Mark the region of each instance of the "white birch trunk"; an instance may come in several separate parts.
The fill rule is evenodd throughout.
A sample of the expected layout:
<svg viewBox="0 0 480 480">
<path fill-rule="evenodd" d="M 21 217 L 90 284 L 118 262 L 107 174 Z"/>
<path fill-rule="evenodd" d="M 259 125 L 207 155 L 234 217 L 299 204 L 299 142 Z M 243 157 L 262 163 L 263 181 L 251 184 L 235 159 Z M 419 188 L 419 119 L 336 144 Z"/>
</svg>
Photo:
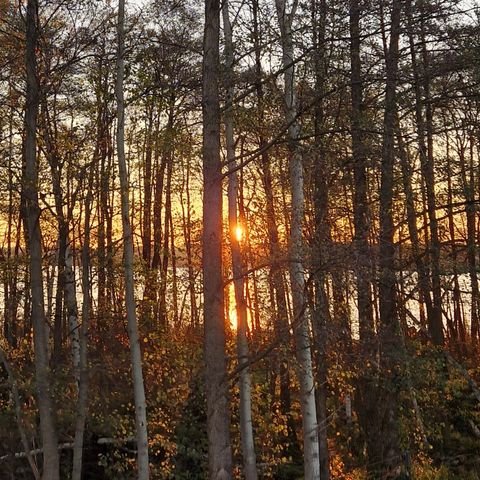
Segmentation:
<svg viewBox="0 0 480 480">
<path fill-rule="evenodd" d="M 291 227 L 289 241 L 290 273 L 294 319 L 296 323 L 295 331 L 296 354 L 298 365 L 298 376 L 300 387 L 304 450 L 304 468 L 306 480 L 319 480 L 320 476 L 318 433 L 314 381 L 310 345 L 309 329 L 305 306 L 305 283 L 303 263 L 303 243 L 304 191 L 303 160 L 299 145 L 300 125 L 296 119 L 297 113 L 294 66 L 292 65 L 294 54 L 291 28 L 297 5 L 295 0 L 289 14 L 287 10 L 286 0 L 276 0 L 276 9 L 281 35 L 283 59 L 285 89 L 284 93 L 286 113 L 286 119 L 289 125 L 288 134 L 290 153 L 290 177 L 292 193 Z"/>
<path fill-rule="evenodd" d="M 238 363 L 240 368 L 248 362 L 249 356 L 249 350 L 247 338 L 247 308 L 244 294 L 243 263 L 240 241 L 237 235 L 237 229 L 239 222 L 237 211 L 238 181 L 236 169 L 234 139 L 234 124 L 232 108 L 228 106 L 232 101 L 234 94 L 233 70 L 234 56 L 231 25 L 229 17 L 228 0 L 223 0 L 222 11 L 224 27 L 226 70 L 226 98 L 227 108 L 224 115 L 227 155 L 227 159 L 230 170 L 228 188 L 228 210 L 232 266 L 237 317 L 237 347 Z M 240 371 L 239 382 L 240 402 L 239 409 L 241 442 L 243 458 L 244 475 L 246 480 L 258 480 L 253 430 L 251 407 L 251 378 L 249 370 L 246 366 Z"/>
<path fill-rule="evenodd" d="M 138 480 L 149 480 L 149 474 L 148 435 L 147 430 L 146 401 L 143 377 L 141 352 L 136 315 L 136 308 L 134 292 L 134 255 L 133 240 L 130 220 L 128 176 L 126 165 L 124 138 L 125 111 L 123 86 L 124 68 L 124 36 L 125 0 L 119 0 L 117 32 L 118 49 L 117 54 L 117 74 L 115 91 L 117 104 L 117 152 L 119 169 L 122 223 L 124 244 L 124 260 L 125 294 L 128 330 L 131 358 L 134 393 L 137 452 L 137 458 Z"/>
</svg>

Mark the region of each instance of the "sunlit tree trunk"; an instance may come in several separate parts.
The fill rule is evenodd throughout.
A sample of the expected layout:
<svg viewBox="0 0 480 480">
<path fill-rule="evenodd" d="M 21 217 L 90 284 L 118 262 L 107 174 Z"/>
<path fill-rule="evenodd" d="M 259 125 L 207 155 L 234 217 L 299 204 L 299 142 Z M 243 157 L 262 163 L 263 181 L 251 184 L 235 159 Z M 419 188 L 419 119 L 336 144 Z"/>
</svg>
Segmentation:
<svg viewBox="0 0 480 480">
<path fill-rule="evenodd" d="M 136 308 L 134 288 L 134 256 L 133 239 L 130 221 L 129 192 L 128 177 L 125 154 L 124 128 L 125 122 L 125 113 L 123 83 L 124 76 L 125 34 L 124 30 L 125 14 L 125 0 L 119 0 L 117 32 L 117 74 L 115 91 L 117 104 L 117 152 L 119 169 L 122 225 L 123 231 L 124 254 L 125 297 L 127 314 L 128 332 L 130 347 L 134 395 L 137 450 L 137 460 L 138 480 L 149 480 L 149 464 L 146 403 L 142 367 L 142 361 L 139 336 L 136 315 Z"/>
<path fill-rule="evenodd" d="M 27 247 L 29 256 L 31 300 L 31 316 L 33 328 L 34 353 L 35 357 L 35 373 L 37 400 L 40 420 L 40 430 L 43 453 L 43 463 L 42 480 L 59 480 L 59 465 L 58 442 L 54 418 L 54 408 L 51 396 L 51 384 L 47 349 L 48 337 L 44 306 L 44 297 L 42 267 L 42 254 L 40 220 L 40 211 L 38 193 L 37 144 L 36 140 L 37 122 L 39 103 L 39 84 L 36 55 L 38 34 L 38 0 L 28 0 L 26 16 L 26 70 L 27 74 L 26 91 L 25 132 L 24 152 L 25 164 L 22 189 Z"/>
<path fill-rule="evenodd" d="M 209 480 L 228 480 L 232 478 L 232 458 L 229 427 L 230 421 L 226 375 L 224 303 L 222 257 L 222 178 L 220 149 L 219 56 L 220 4 L 219 0 L 205 0 L 205 16 L 203 74 L 203 229 L 202 247 L 204 300 L 204 349 L 206 368 L 207 425 L 209 466 Z"/>
<path fill-rule="evenodd" d="M 287 5 L 285 0 L 276 0 L 276 11 L 281 34 L 285 87 L 284 95 L 286 118 L 289 125 L 288 132 L 290 158 L 289 162 L 291 191 L 291 220 L 289 244 L 290 264 L 290 276 L 292 288 L 293 316 L 296 325 L 294 326 L 300 390 L 303 432 L 305 480 L 315 480 L 320 478 L 318 432 L 317 418 L 308 319 L 306 312 L 306 301 L 303 259 L 304 244 L 303 240 L 304 190 L 303 160 L 299 145 L 300 127 L 297 118 L 297 105 L 295 89 L 295 78 L 293 62 L 294 58 L 292 31 L 292 25 L 297 5 L 295 2 L 291 11 L 287 13 Z"/>
</svg>

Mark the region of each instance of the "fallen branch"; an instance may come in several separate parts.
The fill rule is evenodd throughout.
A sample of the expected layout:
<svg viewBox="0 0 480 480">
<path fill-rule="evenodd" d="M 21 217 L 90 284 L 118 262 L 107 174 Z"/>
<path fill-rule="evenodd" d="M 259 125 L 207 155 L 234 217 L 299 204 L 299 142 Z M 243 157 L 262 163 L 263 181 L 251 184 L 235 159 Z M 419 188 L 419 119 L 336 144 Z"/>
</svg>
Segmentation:
<svg viewBox="0 0 480 480">
<path fill-rule="evenodd" d="M 131 442 L 136 442 L 135 437 L 115 438 L 105 437 L 101 437 L 95 442 L 99 445 L 120 445 Z M 0 462 L 5 461 L 11 458 L 27 458 L 25 457 L 41 454 L 43 453 L 43 448 L 38 448 L 25 452 L 19 452 L 12 454 L 8 454 L 0 457 Z M 59 451 L 73 449 L 74 445 L 73 441 L 57 445 Z"/>
</svg>

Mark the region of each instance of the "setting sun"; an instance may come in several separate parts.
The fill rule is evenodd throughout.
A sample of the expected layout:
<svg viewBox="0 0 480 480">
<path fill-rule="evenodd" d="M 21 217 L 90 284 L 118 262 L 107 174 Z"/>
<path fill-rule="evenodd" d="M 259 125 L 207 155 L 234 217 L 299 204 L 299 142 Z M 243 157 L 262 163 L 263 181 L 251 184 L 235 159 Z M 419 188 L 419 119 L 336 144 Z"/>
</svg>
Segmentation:
<svg viewBox="0 0 480 480">
<path fill-rule="evenodd" d="M 237 224 L 234 228 L 234 238 L 239 242 L 241 242 L 243 240 L 244 234 L 244 228 L 239 224 Z"/>
</svg>

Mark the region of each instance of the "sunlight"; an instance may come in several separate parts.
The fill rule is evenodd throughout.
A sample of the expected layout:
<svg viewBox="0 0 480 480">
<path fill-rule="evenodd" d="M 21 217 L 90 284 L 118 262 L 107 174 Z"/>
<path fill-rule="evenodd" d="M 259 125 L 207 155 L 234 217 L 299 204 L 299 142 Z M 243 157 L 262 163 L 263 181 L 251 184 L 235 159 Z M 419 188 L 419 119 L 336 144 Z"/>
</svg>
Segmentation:
<svg viewBox="0 0 480 480">
<path fill-rule="evenodd" d="M 230 324 L 230 325 L 233 330 L 237 330 L 237 324 L 238 326 L 237 317 L 237 312 L 235 298 L 235 292 L 233 283 L 231 283 L 228 288 L 228 304 L 229 306 L 228 317 Z"/>
<path fill-rule="evenodd" d="M 241 224 L 237 224 L 234 228 L 234 236 L 237 241 L 240 242 L 243 240 L 244 234 L 244 229 Z"/>
</svg>

